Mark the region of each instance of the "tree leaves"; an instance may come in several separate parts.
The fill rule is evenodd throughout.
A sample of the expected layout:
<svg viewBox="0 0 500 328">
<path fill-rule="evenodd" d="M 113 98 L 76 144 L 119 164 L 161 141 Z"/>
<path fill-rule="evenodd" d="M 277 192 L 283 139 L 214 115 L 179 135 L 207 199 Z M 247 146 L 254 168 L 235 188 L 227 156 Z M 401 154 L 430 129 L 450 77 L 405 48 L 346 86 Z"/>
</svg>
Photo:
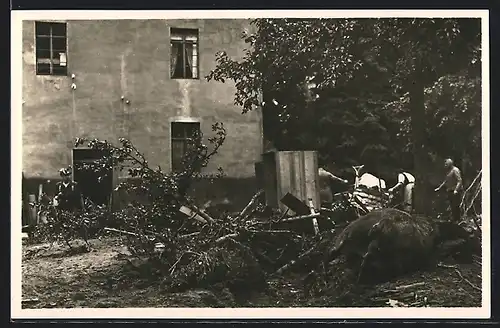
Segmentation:
<svg viewBox="0 0 500 328">
<path fill-rule="evenodd" d="M 445 139 L 457 119 L 477 126 L 477 120 L 468 119 L 477 97 L 464 95 L 475 88 L 474 84 L 455 81 L 449 85 L 454 92 L 444 90 L 444 84 L 433 85 L 441 76 L 480 76 L 480 19 L 436 19 L 413 18 L 347 19 L 254 19 L 255 33 L 244 36 L 249 48 L 241 61 L 232 60 L 223 52 L 216 55 L 217 67 L 207 76 L 208 80 L 225 81 L 232 80 L 236 85 L 235 102 L 245 112 L 258 107 L 263 108 L 265 137 L 273 141 L 278 150 L 315 149 L 320 151 L 320 156 L 341 163 L 369 161 L 396 166 L 415 143 L 410 137 L 411 128 L 409 91 L 413 90 L 416 82 L 423 88 L 428 88 L 424 96 L 426 112 L 436 111 L 434 115 L 426 114 L 422 126 L 425 130 L 440 129 L 443 134 L 429 134 L 417 143 L 431 142 L 434 137 Z M 457 109 L 451 117 L 442 109 L 450 106 Z M 377 149 L 383 156 L 374 155 L 367 157 L 368 149 Z M 446 97 L 452 97 L 449 104 L 443 102 Z M 434 149 L 438 152 L 446 152 L 446 149 Z"/>
</svg>

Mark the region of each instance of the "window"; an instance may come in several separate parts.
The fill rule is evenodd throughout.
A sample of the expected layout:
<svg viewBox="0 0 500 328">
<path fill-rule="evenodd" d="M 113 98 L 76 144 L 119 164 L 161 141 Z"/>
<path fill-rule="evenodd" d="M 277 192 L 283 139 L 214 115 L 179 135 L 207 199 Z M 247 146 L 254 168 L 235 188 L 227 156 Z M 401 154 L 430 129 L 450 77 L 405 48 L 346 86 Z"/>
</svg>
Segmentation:
<svg viewBox="0 0 500 328">
<path fill-rule="evenodd" d="M 178 29 L 172 28 L 171 31 L 171 78 L 180 79 L 198 79 L 198 30 L 194 29 Z"/>
<path fill-rule="evenodd" d="M 57 75 L 62 76 L 67 75 L 67 38 L 66 23 L 42 22 L 35 22 L 36 48 L 36 75 Z"/>
<path fill-rule="evenodd" d="M 178 171 L 183 169 L 183 165 L 182 161 L 187 151 L 190 144 L 195 136 L 201 132 L 200 126 L 200 122 L 171 122 L 171 147 L 172 169 L 174 171 Z"/>
</svg>

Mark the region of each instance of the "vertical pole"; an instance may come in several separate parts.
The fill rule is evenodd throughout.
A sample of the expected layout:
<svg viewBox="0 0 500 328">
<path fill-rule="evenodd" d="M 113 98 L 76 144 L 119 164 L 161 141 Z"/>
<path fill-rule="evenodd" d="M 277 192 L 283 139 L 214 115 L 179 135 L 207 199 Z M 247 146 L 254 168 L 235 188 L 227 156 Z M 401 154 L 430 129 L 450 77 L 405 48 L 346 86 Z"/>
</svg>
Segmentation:
<svg viewBox="0 0 500 328">
<path fill-rule="evenodd" d="M 314 231 L 316 235 L 319 233 L 319 227 L 316 216 L 312 220 Z M 315 208 L 314 205 L 312 198 L 309 198 L 308 201 L 309 201 L 309 205 L 311 214 L 316 214 Z"/>
<path fill-rule="evenodd" d="M 50 59 L 49 61 L 50 73 L 53 74 L 53 66 L 54 68 L 53 61 L 53 35 L 52 26 L 49 26 L 49 47 Z"/>
</svg>

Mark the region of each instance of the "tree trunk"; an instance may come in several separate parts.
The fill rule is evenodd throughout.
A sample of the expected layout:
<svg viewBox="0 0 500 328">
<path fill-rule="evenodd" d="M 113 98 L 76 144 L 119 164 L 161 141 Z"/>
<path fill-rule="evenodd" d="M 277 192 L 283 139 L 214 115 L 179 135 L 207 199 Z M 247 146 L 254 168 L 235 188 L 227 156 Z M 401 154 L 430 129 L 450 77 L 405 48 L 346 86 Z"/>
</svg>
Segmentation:
<svg viewBox="0 0 500 328">
<path fill-rule="evenodd" d="M 426 158 L 427 158 L 426 148 L 424 143 L 426 131 L 424 95 L 424 86 L 420 78 L 415 77 L 409 85 L 411 125 L 414 161 L 415 177 L 416 181 L 414 191 L 414 208 L 415 212 L 426 215 L 430 207 L 428 201 L 430 197 L 428 197 L 429 188 L 427 178 Z"/>
</svg>

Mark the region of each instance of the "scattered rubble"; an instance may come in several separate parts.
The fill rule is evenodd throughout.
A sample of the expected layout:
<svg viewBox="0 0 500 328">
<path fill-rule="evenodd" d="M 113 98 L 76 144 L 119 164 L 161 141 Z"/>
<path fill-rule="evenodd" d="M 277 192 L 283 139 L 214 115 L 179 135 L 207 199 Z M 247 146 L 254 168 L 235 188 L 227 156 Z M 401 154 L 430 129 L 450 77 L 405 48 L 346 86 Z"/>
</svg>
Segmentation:
<svg viewBox="0 0 500 328">
<path fill-rule="evenodd" d="M 472 263 L 477 235 L 456 224 L 439 222 L 390 208 L 375 209 L 360 217 L 346 217 L 346 209 L 337 207 L 316 209 L 312 202 L 305 204 L 290 194 L 282 200 L 297 214 L 293 216 L 271 210 L 260 203 L 262 191 L 258 191 L 240 212 L 215 216 L 208 206 L 201 207 L 188 203 L 179 208 L 183 223 L 176 231 L 132 230 L 104 227 L 104 232 L 127 240 L 128 254 L 122 255 L 137 272 L 157 272 L 150 278 L 171 293 L 192 293 L 186 297 L 217 306 L 222 306 L 205 292 L 197 292 L 216 286 L 226 290 L 237 299 L 248 297 L 249 292 L 270 292 L 271 282 L 286 276 L 301 275 L 299 286 L 294 287 L 302 297 L 308 297 L 334 294 L 340 303 L 347 302 L 341 298 L 366 285 L 382 284 L 437 265 L 439 255 L 449 257 L 471 250 L 467 260 Z M 429 306 L 426 282 L 421 281 L 389 288 L 376 289 L 367 297 L 374 306 Z M 479 287 L 463 276 L 457 267 L 439 265 L 452 271 L 471 288 L 480 291 Z M 461 242 L 450 246 L 456 239 Z M 35 302 L 26 300 L 23 304 Z M 130 261 L 133 257 L 140 261 Z M 134 249 L 140 242 L 142 246 Z"/>
</svg>

